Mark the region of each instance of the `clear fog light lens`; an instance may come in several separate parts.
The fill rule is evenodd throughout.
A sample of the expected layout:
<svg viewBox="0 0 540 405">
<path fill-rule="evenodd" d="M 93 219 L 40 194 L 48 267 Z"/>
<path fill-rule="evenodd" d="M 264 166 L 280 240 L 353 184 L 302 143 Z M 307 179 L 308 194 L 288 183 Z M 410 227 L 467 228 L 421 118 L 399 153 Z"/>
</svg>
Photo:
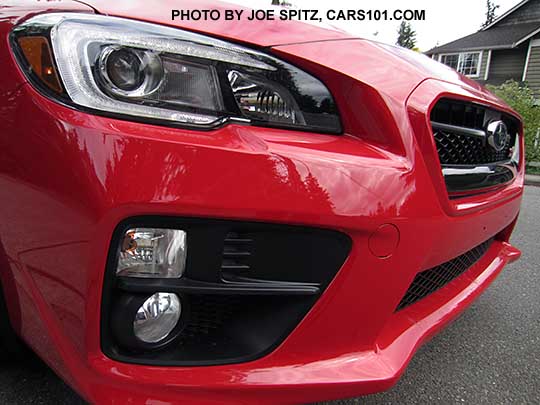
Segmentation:
<svg viewBox="0 0 540 405">
<path fill-rule="evenodd" d="M 133 323 L 134 333 L 137 338 L 146 343 L 158 343 L 165 339 L 171 333 L 178 323 L 181 313 L 181 302 L 177 295 L 172 293 L 156 293 L 147 299 L 139 309 Z"/>
<path fill-rule="evenodd" d="M 185 270 L 187 246 L 186 232 L 181 230 L 153 228 L 136 228 L 127 230 L 121 243 L 117 269 L 117 276 L 149 278 L 178 278 L 182 276 Z"/>
</svg>

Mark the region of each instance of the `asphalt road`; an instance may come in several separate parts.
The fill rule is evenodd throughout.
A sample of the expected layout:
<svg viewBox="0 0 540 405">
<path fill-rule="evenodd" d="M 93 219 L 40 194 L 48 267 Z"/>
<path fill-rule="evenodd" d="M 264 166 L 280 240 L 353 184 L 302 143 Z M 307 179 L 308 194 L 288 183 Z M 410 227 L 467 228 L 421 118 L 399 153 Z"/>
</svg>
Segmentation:
<svg viewBox="0 0 540 405">
<path fill-rule="evenodd" d="M 540 284 L 538 278 L 540 267 L 540 187 L 527 187 L 521 217 L 511 242 L 523 250 L 523 258 L 506 269 L 488 290 L 458 319 L 444 331 L 423 347 L 416 355 L 399 383 L 391 391 L 367 397 L 333 402 L 324 405 L 372 404 L 469 403 L 479 404 L 540 403 Z M 0 365 L 0 404 L 84 404 L 81 399 L 38 359 L 31 359 L 23 363 Z"/>
</svg>

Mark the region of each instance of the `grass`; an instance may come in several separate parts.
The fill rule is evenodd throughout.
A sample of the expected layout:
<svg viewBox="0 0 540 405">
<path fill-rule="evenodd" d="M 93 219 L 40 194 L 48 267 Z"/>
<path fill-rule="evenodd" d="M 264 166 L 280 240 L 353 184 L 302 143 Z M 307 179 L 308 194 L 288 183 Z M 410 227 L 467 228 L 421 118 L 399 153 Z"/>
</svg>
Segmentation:
<svg viewBox="0 0 540 405">
<path fill-rule="evenodd" d="M 526 173 L 529 174 L 536 175 L 540 175 L 540 168 L 528 166 L 526 168 Z"/>
</svg>

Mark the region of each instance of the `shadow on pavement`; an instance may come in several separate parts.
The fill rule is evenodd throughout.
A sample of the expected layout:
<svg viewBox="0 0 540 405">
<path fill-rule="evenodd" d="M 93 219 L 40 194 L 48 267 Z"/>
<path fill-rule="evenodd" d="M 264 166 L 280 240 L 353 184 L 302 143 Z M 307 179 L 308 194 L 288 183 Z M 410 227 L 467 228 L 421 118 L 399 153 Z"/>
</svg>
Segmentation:
<svg viewBox="0 0 540 405">
<path fill-rule="evenodd" d="M 84 405 L 85 403 L 74 391 L 55 375 L 53 371 L 40 359 L 32 353 L 29 353 L 24 360 L 14 361 L 5 361 L 0 366 L 0 403 L 5 404 L 17 405 L 28 404 L 69 404 Z"/>
</svg>

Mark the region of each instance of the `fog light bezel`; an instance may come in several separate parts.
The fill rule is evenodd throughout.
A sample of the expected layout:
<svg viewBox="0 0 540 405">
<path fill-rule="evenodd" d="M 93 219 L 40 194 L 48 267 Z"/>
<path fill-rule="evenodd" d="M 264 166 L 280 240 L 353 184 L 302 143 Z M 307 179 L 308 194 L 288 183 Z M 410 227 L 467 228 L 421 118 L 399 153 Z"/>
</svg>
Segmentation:
<svg viewBox="0 0 540 405">
<path fill-rule="evenodd" d="M 242 363 L 260 358 L 277 348 L 299 323 L 318 299 L 342 266 L 351 250 L 352 241 L 347 234 L 334 230 L 285 224 L 210 218 L 146 215 L 126 218 L 118 223 L 111 236 L 101 299 L 101 351 L 110 359 L 130 364 L 179 367 L 210 366 Z M 189 249 L 184 276 L 179 279 L 148 279 L 117 276 L 115 271 L 118 258 L 118 244 L 127 229 L 144 228 L 183 229 L 189 236 Z M 179 326 L 161 345 L 145 345 L 138 342 L 136 347 L 126 340 L 120 341 L 113 332 L 113 312 L 118 305 L 124 303 L 124 295 L 144 295 L 144 300 L 156 292 L 172 292 L 181 297 L 184 312 Z M 223 277 L 224 241 L 232 231 L 246 232 L 255 237 L 253 255 L 257 259 L 255 277 L 265 274 L 269 277 L 244 281 Z M 235 311 L 234 316 L 225 319 L 218 333 L 199 343 L 199 323 L 206 323 L 207 299 L 220 302 L 232 295 L 237 303 L 237 308 L 227 302 L 227 307 L 220 306 L 218 310 Z M 314 250 L 320 254 L 312 263 L 309 255 L 298 255 L 299 250 L 310 251 Z M 282 269 L 283 262 L 289 263 L 288 269 L 275 274 L 275 269 Z M 137 310 L 137 305 L 129 319 L 130 332 L 132 318 Z M 136 304 L 143 304 L 141 298 Z"/>
</svg>

